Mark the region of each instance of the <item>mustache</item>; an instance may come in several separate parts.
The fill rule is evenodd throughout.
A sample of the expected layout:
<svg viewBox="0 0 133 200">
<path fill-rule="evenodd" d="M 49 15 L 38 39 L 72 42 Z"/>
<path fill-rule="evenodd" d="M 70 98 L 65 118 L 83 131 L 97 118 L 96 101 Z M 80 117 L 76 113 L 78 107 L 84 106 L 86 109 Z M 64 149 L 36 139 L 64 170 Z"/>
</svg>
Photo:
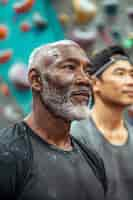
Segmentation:
<svg viewBox="0 0 133 200">
<path fill-rule="evenodd" d="M 87 96 L 91 95 L 92 89 L 91 91 L 91 87 L 81 86 L 83 87 L 80 87 L 71 91 L 71 95 L 81 95 L 79 94 L 89 95 Z"/>
</svg>

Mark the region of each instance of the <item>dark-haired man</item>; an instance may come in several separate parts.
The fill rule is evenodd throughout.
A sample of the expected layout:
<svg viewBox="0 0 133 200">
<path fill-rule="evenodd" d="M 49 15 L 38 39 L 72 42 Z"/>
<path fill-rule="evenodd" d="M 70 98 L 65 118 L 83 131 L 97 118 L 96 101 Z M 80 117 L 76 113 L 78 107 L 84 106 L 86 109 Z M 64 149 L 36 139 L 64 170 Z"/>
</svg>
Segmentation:
<svg viewBox="0 0 133 200">
<path fill-rule="evenodd" d="M 88 110 L 87 106 L 89 95 L 89 90 L 88 67 L 91 65 L 84 51 L 75 42 L 65 40 L 40 47 L 33 51 L 29 61 L 29 71 L 28 75 L 33 97 L 33 110 L 25 120 L 16 124 L 12 127 L 5 129 L 0 132 L 0 199 L 3 200 L 59 200 L 101 200 L 104 198 L 104 188 L 106 191 L 106 180 L 104 166 L 101 159 L 92 151 L 87 148 L 69 134 L 70 125 L 71 121 L 76 120 L 85 119 L 88 115 Z"/>
<path fill-rule="evenodd" d="M 123 49 L 119 46 L 111 46 L 95 55 L 92 59 L 93 67 L 90 68 L 90 73 L 92 76 L 92 91 L 94 100 L 94 104 L 89 119 L 78 122 L 73 123 L 72 128 L 72 134 L 84 142 L 87 146 L 92 147 L 100 154 L 104 161 L 105 166 L 107 173 L 108 183 L 108 187 L 107 200 L 133 200 L 133 129 L 123 117 L 123 112 L 125 108 L 133 103 L 133 66 L 128 56 Z"/>
</svg>

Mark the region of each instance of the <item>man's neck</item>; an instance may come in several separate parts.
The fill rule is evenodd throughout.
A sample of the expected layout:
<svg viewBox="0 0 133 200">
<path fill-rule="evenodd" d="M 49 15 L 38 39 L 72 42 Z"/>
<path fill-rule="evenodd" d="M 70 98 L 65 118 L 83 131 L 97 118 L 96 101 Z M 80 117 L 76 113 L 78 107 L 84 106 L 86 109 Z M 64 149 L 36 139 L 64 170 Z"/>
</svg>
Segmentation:
<svg viewBox="0 0 133 200">
<path fill-rule="evenodd" d="M 124 128 L 123 115 L 123 109 L 125 109 L 121 106 L 117 106 L 112 104 L 106 103 L 98 99 L 95 103 L 91 113 L 92 118 L 94 121 L 97 127 L 109 142 L 113 144 L 120 145 L 125 143 L 127 139 L 127 131 L 125 127 Z"/>
<path fill-rule="evenodd" d="M 25 121 L 34 132 L 50 144 L 56 145 L 58 147 L 65 150 L 69 150 L 73 147 L 71 147 L 71 142 L 69 133 L 70 127 L 70 123 L 62 119 L 55 116 L 43 105 L 39 101 L 37 102 L 33 102 L 33 111 L 30 115 L 25 118 Z"/>
</svg>

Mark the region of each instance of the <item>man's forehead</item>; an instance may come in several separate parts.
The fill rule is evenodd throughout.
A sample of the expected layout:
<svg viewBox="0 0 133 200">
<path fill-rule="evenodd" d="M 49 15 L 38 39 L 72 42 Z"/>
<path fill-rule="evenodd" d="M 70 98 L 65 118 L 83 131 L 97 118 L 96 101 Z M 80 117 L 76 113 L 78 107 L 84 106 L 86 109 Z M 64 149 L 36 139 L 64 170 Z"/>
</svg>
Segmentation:
<svg viewBox="0 0 133 200">
<path fill-rule="evenodd" d="M 49 56 L 51 56 L 55 55 L 56 57 L 56 55 L 60 56 L 61 54 L 60 50 L 58 48 L 54 47 L 55 48 L 50 48 L 49 51 L 48 49 L 46 54 Z"/>
<path fill-rule="evenodd" d="M 127 60 L 119 60 L 117 61 L 109 66 L 109 67 L 105 70 L 111 73 L 113 73 L 113 72 L 121 70 L 126 71 L 133 71 L 133 65 Z"/>
<path fill-rule="evenodd" d="M 120 60 L 116 61 L 113 65 L 115 68 L 119 68 L 119 67 L 127 69 L 128 68 L 133 68 L 133 67 L 132 63 L 128 60 Z"/>
<path fill-rule="evenodd" d="M 60 45 L 52 47 L 47 50 L 47 55 L 50 56 L 56 56 L 54 57 L 64 56 L 64 57 L 73 53 L 73 55 L 80 54 L 85 56 L 86 55 L 84 51 L 79 47 L 75 45 Z"/>
<path fill-rule="evenodd" d="M 44 65 L 47 67 L 59 61 L 67 60 L 67 59 L 71 58 L 80 59 L 82 57 L 88 59 L 84 51 L 84 50 L 81 49 L 78 45 L 72 44 L 66 44 L 68 45 L 63 44 L 61 45 L 54 45 L 48 46 L 48 48 L 44 50 L 46 50 L 44 54 Z"/>
</svg>

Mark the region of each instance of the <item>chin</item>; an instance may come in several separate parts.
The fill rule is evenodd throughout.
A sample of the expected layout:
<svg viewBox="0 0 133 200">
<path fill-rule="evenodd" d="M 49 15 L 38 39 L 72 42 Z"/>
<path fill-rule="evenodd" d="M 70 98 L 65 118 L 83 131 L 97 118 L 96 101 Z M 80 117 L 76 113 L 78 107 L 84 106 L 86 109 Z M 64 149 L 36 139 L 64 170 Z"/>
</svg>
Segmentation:
<svg viewBox="0 0 133 200">
<path fill-rule="evenodd" d="M 133 104 L 133 101 L 120 101 L 122 102 L 117 102 L 118 105 L 124 107 L 125 107 L 129 106 Z"/>
<path fill-rule="evenodd" d="M 133 105 L 133 102 L 129 102 L 127 103 L 124 104 L 125 107 Z"/>
<path fill-rule="evenodd" d="M 87 103 L 83 102 L 83 104 L 79 104 L 75 105 L 70 101 L 65 102 L 65 103 L 53 101 L 53 99 L 47 98 L 49 99 L 44 99 L 45 104 L 47 107 L 56 117 L 64 119 L 65 121 L 69 121 L 70 122 L 76 120 L 83 120 L 89 117 L 90 115 L 90 111 L 88 107 Z"/>
<path fill-rule="evenodd" d="M 126 97 L 128 98 L 124 98 L 120 100 L 120 104 L 124 106 L 128 106 L 133 104 L 133 97 Z"/>
<path fill-rule="evenodd" d="M 67 120 L 73 121 L 76 120 L 80 121 L 78 120 L 83 120 L 87 119 L 90 115 L 90 111 L 87 105 L 75 105 L 77 106 L 66 107 L 67 109 L 66 108 L 63 115 L 63 111 L 62 114 Z"/>
</svg>

